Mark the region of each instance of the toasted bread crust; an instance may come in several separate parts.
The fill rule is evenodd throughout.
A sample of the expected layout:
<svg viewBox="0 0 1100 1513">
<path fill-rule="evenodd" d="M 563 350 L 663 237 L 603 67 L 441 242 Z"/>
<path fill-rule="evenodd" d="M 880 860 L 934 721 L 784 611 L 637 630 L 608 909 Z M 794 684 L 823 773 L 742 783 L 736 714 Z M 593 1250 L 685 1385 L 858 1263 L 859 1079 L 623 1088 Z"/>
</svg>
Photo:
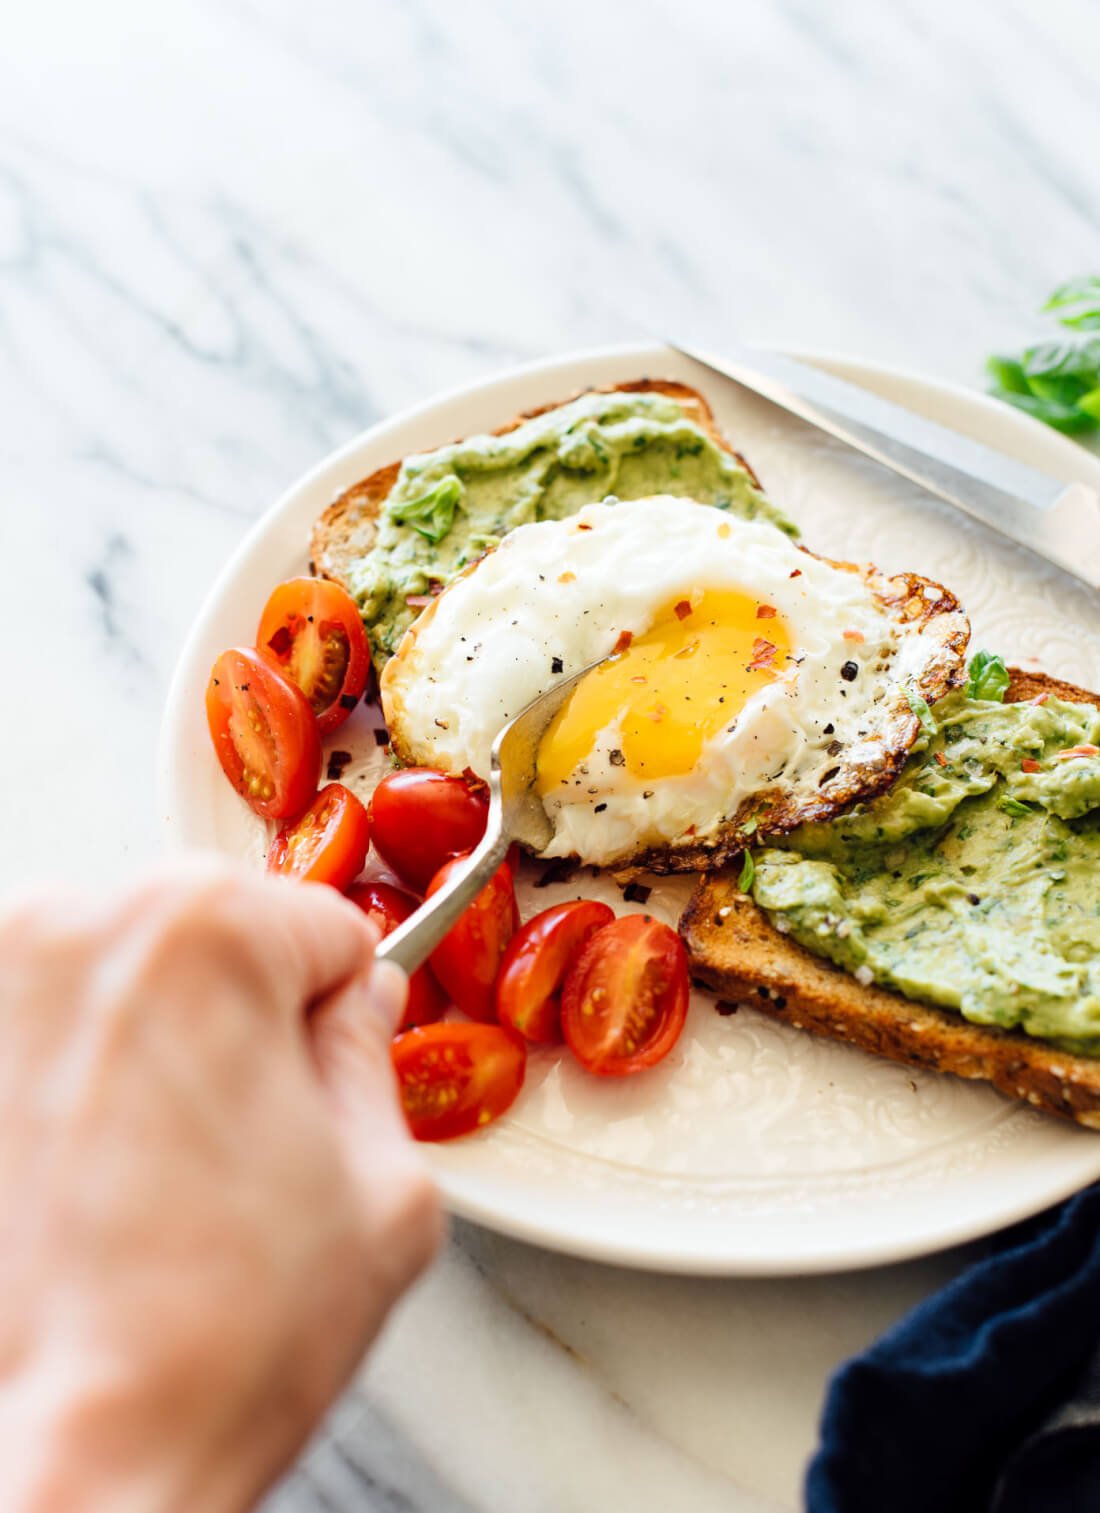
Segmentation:
<svg viewBox="0 0 1100 1513">
<path fill-rule="evenodd" d="M 750 1002 L 754 1008 L 796 1027 L 913 1066 L 989 1082 L 1005 1094 L 1092 1129 L 1100 1129 L 1100 1060 L 1064 1052 L 1021 1033 L 973 1025 L 955 1012 L 920 1003 L 874 985 L 864 986 L 846 971 L 807 950 L 776 929 L 752 900 L 740 892 L 733 873 L 705 876 L 692 897 L 679 924 L 695 976 L 725 998 Z M 1023 701 L 1045 693 L 1073 702 L 1100 704 L 1099 696 L 1043 674 L 1012 668 L 1007 702 Z"/>
<path fill-rule="evenodd" d="M 310 545 L 311 568 L 315 574 L 332 579 L 350 591 L 347 566 L 370 552 L 376 539 L 378 519 L 401 471 L 401 460 L 386 465 L 345 491 L 319 516 L 312 529 Z M 699 391 L 676 381 L 646 378 L 575 393 L 566 399 L 521 413 L 491 434 L 503 435 L 518 428 L 523 423 L 572 401 L 585 392 L 661 393 L 679 402 L 687 415 L 744 468 L 759 488 L 760 481 L 747 460 L 730 445 L 720 432 L 708 401 Z"/>
</svg>

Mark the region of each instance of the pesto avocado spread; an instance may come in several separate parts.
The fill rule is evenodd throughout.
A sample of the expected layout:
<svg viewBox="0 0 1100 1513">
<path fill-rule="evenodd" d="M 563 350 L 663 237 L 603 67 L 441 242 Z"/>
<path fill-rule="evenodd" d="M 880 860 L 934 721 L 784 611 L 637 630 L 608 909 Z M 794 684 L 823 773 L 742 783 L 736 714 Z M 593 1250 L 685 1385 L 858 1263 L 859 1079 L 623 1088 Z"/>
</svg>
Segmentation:
<svg viewBox="0 0 1100 1513">
<path fill-rule="evenodd" d="M 915 999 L 952 1008 L 974 1023 L 1020 1030 L 1077 1053 L 1100 1056 L 1100 711 L 1050 697 L 1041 702 L 1003 704 L 1004 664 L 981 653 L 970 666 L 982 668 L 985 698 L 957 691 L 939 701 L 898 782 L 887 794 L 834 820 L 800 827 L 777 846 L 755 854 L 745 883 L 771 920 L 806 947 L 857 974 Z"/>
<path fill-rule="evenodd" d="M 766 499 L 743 466 L 688 417 L 679 402 L 659 392 L 589 393 L 525 422 L 501 436 L 481 435 L 406 459 L 383 509 L 373 550 L 347 572 L 377 658 L 386 659 L 422 606 L 414 601 L 437 590 L 515 527 L 533 521 L 562 519 L 610 495 L 628 500 L 661 493 L 686 496 L 745 517 L 770 520 L 789 534 L 797 534 L 788 519 Z"/>
</svg>

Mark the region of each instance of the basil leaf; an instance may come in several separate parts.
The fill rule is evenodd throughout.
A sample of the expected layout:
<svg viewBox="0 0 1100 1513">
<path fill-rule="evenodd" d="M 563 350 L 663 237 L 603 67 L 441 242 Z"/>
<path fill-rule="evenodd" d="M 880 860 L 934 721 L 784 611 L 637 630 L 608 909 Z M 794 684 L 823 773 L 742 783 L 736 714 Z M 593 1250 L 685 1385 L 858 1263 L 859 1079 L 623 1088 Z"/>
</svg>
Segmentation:
<svg viewBox="0 0 1100 1513">
<path fill-rule="evenodd" d="M 1039 399 L 1072 409 L 1089 390 L 1091 382 L 1097 375 L 1091 372 L 1088 378 L 1071 375 L 1046 375 L 1036 376 L 1030 379 L 1031 393 Z"/>
<path fill-rule="evenodd" d="M 426 493 L 418 498 L 391 506 L 390 517 L 396 523 L 409 525 L 428 541 L 437 544 L 445 538 L 453 526 L 456 509 L 464 488 L 457 476 L 451 475 L 443 479 Z"/>
<path fill-rule="evenodd" d="M 739 879 L 739 888 L 742 893 L 748 894 L 751 890 L 755 875 L 755 867 L 751 853 L 745 850 L 743 863 Z"/>
<path fill-rule="evenodd" d="M 1032 814 L 1034 812 L 1031 806 L 1012 797 L 1006 796 L 1000 800 L 999 807 L 1008 814 L 1014 817 L 1020 817 Z"/>
<path fill-rule="evenodd" d="M 1028 378 L 1022 363 L 1016 359 L 995 355 L 988 357 L 985 370 L 994 380 L 997 387 L 1005 391 L 1023 394 L 1030 393 Z"/>
<path fill-rule="evenodd" d="M 1100 276 L 1090 275 L 1072 280 L 1056 289 L 1043 306 L 1043 311 L 1056 311 L 1062 324 L 1075 329 L 1100 329 Z"/>
<path fill-rule="evenodd" d="M 1084 341 L 1072 342 L 1053 341 L 1042 343 L 1025 351 L 1021 361 L 1030 386 L 1034 390 L 1031 380 L 1038 377 L 1093 377 L 1100 368 L 1100 339 L 1092 338 Z"/>
<path fill-rule="evenodd" d="M 986 371 L 993 382 L 989 392 L 1053 428 L 1073 436 L 1095 431 L 1100 421 L 1100 336 L 1064 337 L 1034 344 L 1017 357 L 994 355 L 987 360 Z M 1042 309 L 1054 312 L 1060 324 L 1074 332 L 1100 331 L 1100 275 L 1092 275 L 1069 282 L 1055 291 Z"/>
<path fill-rule="evenodd" d="M 994 392 L 995 396 L 1013 405 L 1053 428 L 1067 434 L 1080 434 L 1096 429 L 1097 421 L 1091 414 L 1083 411 L 1076 405 L 1067 405 L 1040 398 L 1033 394 L 1023 395 L 1001 390 Z"/>
<path fill-rule="evenodd" d="M 905 690 L 908 703 L 911 710 L 917 717 L 922 730 L 931 737 L 936 734 L 937 726 L 929 705 L 920 693 L 914 688 L 907 686 Z"/>
<path fill-rule="evenodd" d="M 1002 703 L 1010 680 L 1004 661 L 1000 656 L 980 649 L 973 656 L 969 665 L 967 692 L 971 698 Z"/>
</svg>

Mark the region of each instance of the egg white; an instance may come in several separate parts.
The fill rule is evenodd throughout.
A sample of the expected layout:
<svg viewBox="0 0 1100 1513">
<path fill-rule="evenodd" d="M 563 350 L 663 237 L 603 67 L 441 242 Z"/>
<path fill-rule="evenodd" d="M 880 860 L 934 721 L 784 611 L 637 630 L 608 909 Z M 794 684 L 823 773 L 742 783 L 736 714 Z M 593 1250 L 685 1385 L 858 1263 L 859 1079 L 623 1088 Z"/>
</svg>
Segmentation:
<svg viewBox="0 0 1100 1513">
<path fill-rule="evenodd" d="M 795 660 L 787 678 L 759 688 L 704 749 L 691 772 L 644 782 L 610 759 L 621 743 L 616 725 L 603 730 L 582 770 L 544 798 L 555 835 L 543 854 L 607 865 L 665 848 L 704 844 L 756 793 L 780 792 L 787 817 L 821 813 L 823 793 L 837 792 L 837 808 L 872 785 L 866 773 L 880 771 L 885 753 L 912 742 L 918 726 L 911 712 L 911 691 L 949 682 L 961 660 L 966 621 L 954 614 L 949 636 L 942 617 L 921 618 L 889 601 L 891 580 L 805 553 L 768 523 L 745 521 L 694 501 L 665 496 L 592 505 L 567 520 L 524 525 L 437 598 L 411 628 L 382 676 L 383 705 L 394 746 L 404 760 L 485 777 L 492 743 L 503 725 L 555 681 L 610 653 L 623 630 L 639 637 L 676 598 L 708 589 L 738 589 L 774 606 L 789 628 Z M 859 674 L 849 682 L 840 669 L 854 660 Z"/>
</svg>

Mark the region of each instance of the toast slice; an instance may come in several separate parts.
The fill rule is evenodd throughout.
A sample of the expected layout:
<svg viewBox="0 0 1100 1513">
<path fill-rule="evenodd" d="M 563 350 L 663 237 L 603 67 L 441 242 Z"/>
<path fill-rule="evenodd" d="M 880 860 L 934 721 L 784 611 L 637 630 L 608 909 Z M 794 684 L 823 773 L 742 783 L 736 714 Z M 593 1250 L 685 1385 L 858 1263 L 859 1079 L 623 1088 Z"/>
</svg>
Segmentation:
<svg viewBox="0 0 1100 1513">
<path fill-rule="evenodd" d="M 382 467 L 344 492 L 324 511 L 314 524 L 310 544 L 311 566 L 314 574 L 332 579 L 350 591 L 348 567 L 368 554 L 375 544 L 380 514 L 401 472 L 401 459 Z M 723 438 L 707 399 L 697 390 L 678 382 L 656 379 L 644 379 L 602 388 L 595 392 L 660 393 L 676 400 L 688 418 L 706 432 L 712 440 L 736 460 L 758 486 L 762 486 L 746 459 Z M 531 419 L 580 397 L 578 392 L 567 399 L 518 415 L 491 434 L 503 435 Z"/>
<path fill-rule="evenodd" d="M 679 922 L 694 976 L 729 1000 L 750 1002 L 754 1008 L 794 1026 L 909 1065 L 991 1083 L 1001 1092 L 1092 1129 L 1100 1129 L 1100 1059 L 1071 1054 L 1021 1033 L 971 1024 L 956 1012 L 918 1002 L 876 985 L 862 986 L 854 977 L 825 958 L 818 957 L 777 930 L 756 904 L 739 890 L 735 873 L 728 871 L 702 879 Z M 1024 701 L 1045 692 L 1071 702 L 1100 705 L 1100 696 L 1044 675 L 1012 668 L 1006 702 Z"/>
</svg>

